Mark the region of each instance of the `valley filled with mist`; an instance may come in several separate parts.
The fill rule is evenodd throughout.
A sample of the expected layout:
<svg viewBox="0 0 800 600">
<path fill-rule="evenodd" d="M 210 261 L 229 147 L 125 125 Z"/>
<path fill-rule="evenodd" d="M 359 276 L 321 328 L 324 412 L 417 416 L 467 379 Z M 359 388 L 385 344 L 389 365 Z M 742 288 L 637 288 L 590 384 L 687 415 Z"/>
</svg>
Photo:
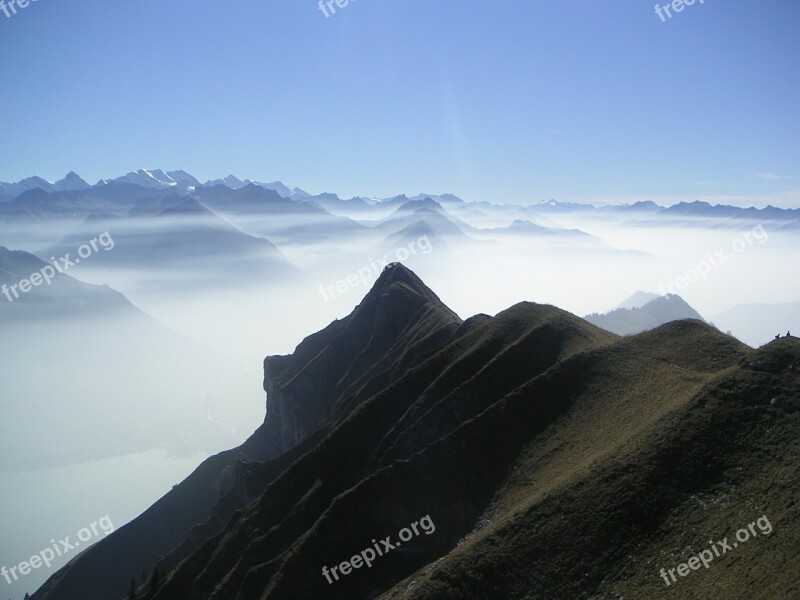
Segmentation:
<svg viewBox="0 0 800 600">
<path fill-rule="evenodd" d="M 526 206 L 465 201 L 451 194 L 342 199 L 232 178 L 203 185 L 185 172 L 141 171 L 91 186 L 72 174 L 65 179 L 76 189 L 57 189 L 62 182 L 26 190 L 0 203 L 0 267 L 4 296 L 0 305 L 0 322 L 15 346 L 0 365 L 6 400 L 0 469 L 11 490 L 25 489 L 28 493 L 10 497 L 21 511 L 31 490 L 46 489 L 54 472 L 133 460 L 126 476 L 146 482 L 139 505 L 118 494 L 118 482 L 102 490 L 110 511 L 134 516 L 176 483 L 148 475 L 170 464 L 197 465 L 202 459 L 242 443 L 265 421 L 262 357 L 291 353 L 304 337 L 351 312 L 389 264 L 400 263 L 414 270 L 459 316 L 493 315 L 523 300 L 557 306 L 620 335 L 634 334 L 681 318 L 701 319 L 755 348 L 792 329 L 800 332 L 800 281 L 785 273 L 800 236 L 800 210 L 746 209 L 695 203 L 664 207 L 649 203 L 595 207 L 551 201 Z M 51 276 L 26 291 L 19 283 L 38 273 Z M 66 515 L 52 525 L 68 531 L 73 526 Z M 2 539 L 25 539 L 19 530 Z M 37 532 L 26 531 L 34 544 Z"/>
</svg>

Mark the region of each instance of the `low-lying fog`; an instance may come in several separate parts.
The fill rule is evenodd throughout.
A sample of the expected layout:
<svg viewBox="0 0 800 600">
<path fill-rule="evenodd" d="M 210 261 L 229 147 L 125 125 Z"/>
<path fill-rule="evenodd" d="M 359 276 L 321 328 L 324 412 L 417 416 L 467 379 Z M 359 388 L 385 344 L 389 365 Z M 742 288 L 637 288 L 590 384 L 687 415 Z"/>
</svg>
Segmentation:
<svg viewBox="0 0 800 600">
<path fill-rule="evenodd" d="M 739 304 L 790 303 L 800 301 L 800 283 L 790 265 L 796 264 L 797 233 L 753 222 L 737 228 L 623 222 L 571 214 L 528 218 L 514 212 L 485 214 L 467 208 L 453 209 L 446 223 L 427 213 L 341 220 L 201 213 L 192 205 L 177 213 L 150 226 L 146 216 L 51 223 L 43 227 L 0 227 L 0 245 L 34 254 L 48 264 L 69 252 L 74 261 L 79 246 L 106 233 L 113 244 L 100 245 L 64 273 L 72 279 L 39 286 L 10 300 L 0 295 L 0 327 L 3 333 L 0 446 L 4 515 L 35 515 L 41 519 L 6 518 L 0 536 L 0 564 L 16 564 L 57 536 L 63 536 L 108 513 L 117 528 L 139 513 L 210 454 L 238 445 L 258 427 L 265 414 L 262 362 L 266 355 L 290 353 L 304 337 L 347 315 L 369 290 L 385 264 L 399 260 L 411 268 L 463 319 L 480 312 L 492 315 L 522 300 L 553 304 L 579 315 L 608 311 L 639 290 L 680 295 L 705 318 L 755 344 L 768 342 L 778 324 L 748 324 L 748 312 L 722 314 Z M 39 265 L 1 268 L 2 281 L 10 285 L 40 269 Z M 53 570 L 29 578 L 19 590 L 32 592 Z M 796 311 L 784 328 L 800 328 Z M 14 255 L 9 263 L 28 265 L 27 258 Z"/>
</svg>

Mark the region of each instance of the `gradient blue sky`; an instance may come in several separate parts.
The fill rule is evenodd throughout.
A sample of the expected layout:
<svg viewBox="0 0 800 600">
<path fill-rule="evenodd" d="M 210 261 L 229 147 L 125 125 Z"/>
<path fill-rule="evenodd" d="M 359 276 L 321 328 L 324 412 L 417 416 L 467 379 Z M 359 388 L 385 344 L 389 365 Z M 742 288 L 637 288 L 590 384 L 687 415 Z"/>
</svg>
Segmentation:
<svg viewBox="0 0 800 600">
<path fill-rule="evenodd" d="M 654 12 L 654 0 L 531 1 L 357 0 L 327 19 L 313 0 L 137 0 L 133 2 L 39 0 L 9 19 L 0 11 L 0 181 L 14 181 L 35 173 L 53 181 L 73 169 L 91 182 L 139 168 L 185 169 L 204 181 L 231 173 L 264 181 L 279 179 L 312 192 L 333 191 L 342 196 L 453 192 L 469 200 L 537 202 L 545 199 L 599 201 L 707 199 L 742 204 L 800 206 L 800 2 L 796 0 L 710 0 L 692 5 L 663 24 Z"/>
</svg>

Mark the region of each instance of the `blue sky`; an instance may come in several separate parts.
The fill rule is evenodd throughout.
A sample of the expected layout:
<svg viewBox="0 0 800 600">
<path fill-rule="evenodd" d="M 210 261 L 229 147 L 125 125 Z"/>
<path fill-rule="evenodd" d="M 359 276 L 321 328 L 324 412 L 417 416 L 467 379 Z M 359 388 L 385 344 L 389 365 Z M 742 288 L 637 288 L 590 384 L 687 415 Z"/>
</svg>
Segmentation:
<svg viewBox="0 0 800 600">
<path fill-rule="evenodd" d="M 38 0 L 9 19 L 0 11 L 0 181 L 14 181 L 35 173 L 54 181 L 73 169 L 91 182 L 141 167 L 187 170 L 203 180 L 231 174 L 267 181 L 278 179 L 314 192 L 332 191 L 344 196 L 452 192 L 470 200 L 536 202 L 551 198 L 566 201 L 707 200 L 742 204 L 800 206 L 800 3 L 795 0 L 704 0 L 661 22 L 651 0 L 532 1 L 356 0 L 327 19 L 314 0 L 138 0 L 134 2 Z"/>
</svg>

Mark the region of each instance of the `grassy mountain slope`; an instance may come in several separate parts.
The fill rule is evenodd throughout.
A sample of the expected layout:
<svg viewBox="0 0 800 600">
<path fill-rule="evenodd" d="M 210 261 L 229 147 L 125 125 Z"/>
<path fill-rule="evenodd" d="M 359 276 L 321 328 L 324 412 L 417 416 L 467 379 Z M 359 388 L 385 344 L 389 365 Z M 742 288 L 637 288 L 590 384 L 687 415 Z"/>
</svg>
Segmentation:
<svg viewBox="0 0 800 600">
<path fill-rule="evenodd" d="M 392 264 L 353 315 L 308 338 L 292 356 L 267 358 L 265 386 L 269 395 L 267 421 L 254 439 L 273 446 L 274 457 L 240 462 L 211 517 L 160 562 L 165 578 L 139 593 L 140 600 L 268 600 L 384 598 L 453 599 L 796 597 L 800 428 L 800 340 L 784 338 L 755 351 L 699 320 L 678 321 L 623 339 L 555 307 L 521 303 L 493 317 L 480 315 L 461 322 L 406 268 Z M 766 513 L 775 529 L 667 586 L 658 571 L 671 568 Z M 330 583 L 324 573 L 388 536 L 398 547 Z M 398 544 L 398 532 L 427 516 L 436 528 Z M 56 587 L 34 600 L 69 597 Z"/>
</svg>

